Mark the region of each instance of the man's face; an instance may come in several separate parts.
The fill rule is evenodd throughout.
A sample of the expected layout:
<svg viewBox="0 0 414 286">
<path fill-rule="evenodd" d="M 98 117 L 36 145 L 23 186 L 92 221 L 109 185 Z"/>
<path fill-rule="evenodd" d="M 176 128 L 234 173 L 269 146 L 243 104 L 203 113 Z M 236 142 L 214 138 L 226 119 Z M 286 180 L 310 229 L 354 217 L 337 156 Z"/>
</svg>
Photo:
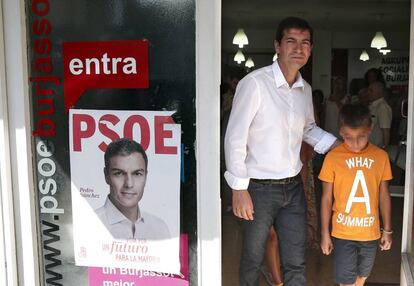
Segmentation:
<svg viewBox="0 0 414 286">
<path fill-rule="evenodd" d="M 371 131 L 371 127 L 367 126 L 363 126 L 355 128 L 353 128 L 346 126 L 342 126 L 339 132 L 343 139 L 345 144 L 350 151 L 355 152 L 360 152 L 365 149 L 368 144 Z"/>
<path fill-rule="evenodd" d="M 367 91 L 368 95 L 368 97 L 371 102 L 381 97 L 381 90 L 379 84 L 376 82 L 370 84 Z"/>
<path fill-rule="evenodd" d="M 142 198 L 146 181 L 147 172 L 144 159 L 141 153 L 135 153 L 125 156 L 120 155 L 109 158 L 109 166 L 105 173 L 105 179 L 110 188 L 110 192 L 109 196 L 112 202 L 122 213 L 126 213 L 127 209 L 132 210 L 137 209 L 138 203 Z"/>
<path fill-rule="evenodd" d="M 345 80 L 341 78 L 337 78 L 334 82 L 334 93 L 337 94 L 345 95 L 346 87 Z"/>
<path fill-rule="evenodd" d="M 308 30 L 304 30 L 293 28 L 284 31 L 284 35 L 279 43 L 275 41 L 275 49 L 278 56 L 278 62 L 282 65 L 288 67 L 294 68 L 298 70 L 306 64 L 311 53 L 312 46 L 311 41 L 310 33 Z"/>
<path fill-rule="evenodd" d="M 378 80 L 377 78 L 377 74 L 373 71 L 370 71 L 367 75 L 367 80 L 369 84 L 370 84 Z"/>
</svg>

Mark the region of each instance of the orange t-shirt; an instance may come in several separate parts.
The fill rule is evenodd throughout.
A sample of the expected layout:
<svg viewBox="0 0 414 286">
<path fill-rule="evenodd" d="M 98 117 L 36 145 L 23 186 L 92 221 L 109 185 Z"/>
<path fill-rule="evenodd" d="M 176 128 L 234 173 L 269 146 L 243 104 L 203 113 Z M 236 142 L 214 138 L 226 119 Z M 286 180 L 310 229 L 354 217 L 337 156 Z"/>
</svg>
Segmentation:
<svg viewBox="0 0 414 286">
<path fill-rule="evenodd" d="M 323 181 L 333 183 L 332 232 L 333 237 L 350 240 L 364 241 L 375 240 L 380 237 L 379 216 L 379 188 L 381 181 L 391 180 L 392 176 L 390 164 L 388 156 L 386 152 L 373 144 L 370 143 L 363 151 L 356 153 L 348 150 L 345 144 L 341 144 L 326 155 L 319 177 Z"/>
</svg>

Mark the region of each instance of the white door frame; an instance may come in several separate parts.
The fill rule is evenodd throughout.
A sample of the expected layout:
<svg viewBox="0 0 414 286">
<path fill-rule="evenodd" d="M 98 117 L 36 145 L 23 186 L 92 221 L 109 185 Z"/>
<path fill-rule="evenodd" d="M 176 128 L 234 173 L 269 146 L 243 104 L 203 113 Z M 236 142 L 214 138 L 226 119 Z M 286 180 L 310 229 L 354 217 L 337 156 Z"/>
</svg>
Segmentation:
<svg viewBox="0 0 414 286">
<path fill-rule="evenodd" d="M 219 157 L 220 131 L 219 92 L 221 69 L 221 0 L 196 0 L 196 149 L 197 171 L 197 199 L 198 275 L 198 285 L 202 286 L 221 285 L 221 218 L 220 195 L 220 161 Z"/>
<path fill-rule="evenodd" d="M 411 1 L 410 33 L 409 76 L 408 103 L 408 115 L 407 138 L 406 167 L 405 176 L 404 202 L 403 221 L 402 241 L 401 282 L 401 286 L 414 285 L 413 267 L 410 263 L 410 259 L 408 257 L 408 253 L 413 256 L 412 241 L 413 208 L 414 188 L 414 129 L 413 131 L 414 123 L 414 10 L 413 1 Z"/>
</svg>

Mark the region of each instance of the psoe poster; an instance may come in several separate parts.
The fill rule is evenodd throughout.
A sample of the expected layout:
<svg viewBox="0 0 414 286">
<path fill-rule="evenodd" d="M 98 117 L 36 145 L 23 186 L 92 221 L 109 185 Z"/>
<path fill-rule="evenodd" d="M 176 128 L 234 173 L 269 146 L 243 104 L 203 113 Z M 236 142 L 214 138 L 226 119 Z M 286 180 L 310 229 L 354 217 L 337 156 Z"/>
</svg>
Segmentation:
<svg viewBox="0 0 414 286">
<path fill-rule="evenodd" d="M 74 252 L 76 265 L 83 266 L 131 268 L 178 274 L 180 270 L 179 250 L 180 244 L 180 146 L 181 126 L 172 120 L 173 111 L 138 111 L 90 110 L 70 109 L 69 116 L 70 161 L 73 222 Z"/>
</svg>

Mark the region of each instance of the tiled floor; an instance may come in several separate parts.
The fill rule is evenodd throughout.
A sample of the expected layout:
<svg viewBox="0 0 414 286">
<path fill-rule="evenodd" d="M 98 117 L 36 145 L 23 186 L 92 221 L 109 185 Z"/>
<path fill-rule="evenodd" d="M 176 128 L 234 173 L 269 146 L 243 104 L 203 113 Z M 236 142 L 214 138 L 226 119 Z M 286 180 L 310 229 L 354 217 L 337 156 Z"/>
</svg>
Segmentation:
<svg viewBox="0 0 414 286">
<path fill-rule="evenodd" d="M 403 199 L 399 198 L 392 198 L 393 211 L 394 239 L 392 250 L 385 252 L 378 251 L 376 262 L 372 273 L 368 280 L 373 285 L 399 285 L 401 254 L 400 256 L 401 244 L 402 216 L 403 206 Z M 223 286 L 238 286 L 238 268 L 240 256 L 241 236 L 238 223 L 232 213 L 227 212 L 223 212 L 222 221 L 222 262 L 223 266 L 222 270 Z M 322 255 L 319 250 L 307 250 L 307 285 L 312 286 L 328 286 L 335 285 L 333 278 L 331 257 Z"/>
</svg>

